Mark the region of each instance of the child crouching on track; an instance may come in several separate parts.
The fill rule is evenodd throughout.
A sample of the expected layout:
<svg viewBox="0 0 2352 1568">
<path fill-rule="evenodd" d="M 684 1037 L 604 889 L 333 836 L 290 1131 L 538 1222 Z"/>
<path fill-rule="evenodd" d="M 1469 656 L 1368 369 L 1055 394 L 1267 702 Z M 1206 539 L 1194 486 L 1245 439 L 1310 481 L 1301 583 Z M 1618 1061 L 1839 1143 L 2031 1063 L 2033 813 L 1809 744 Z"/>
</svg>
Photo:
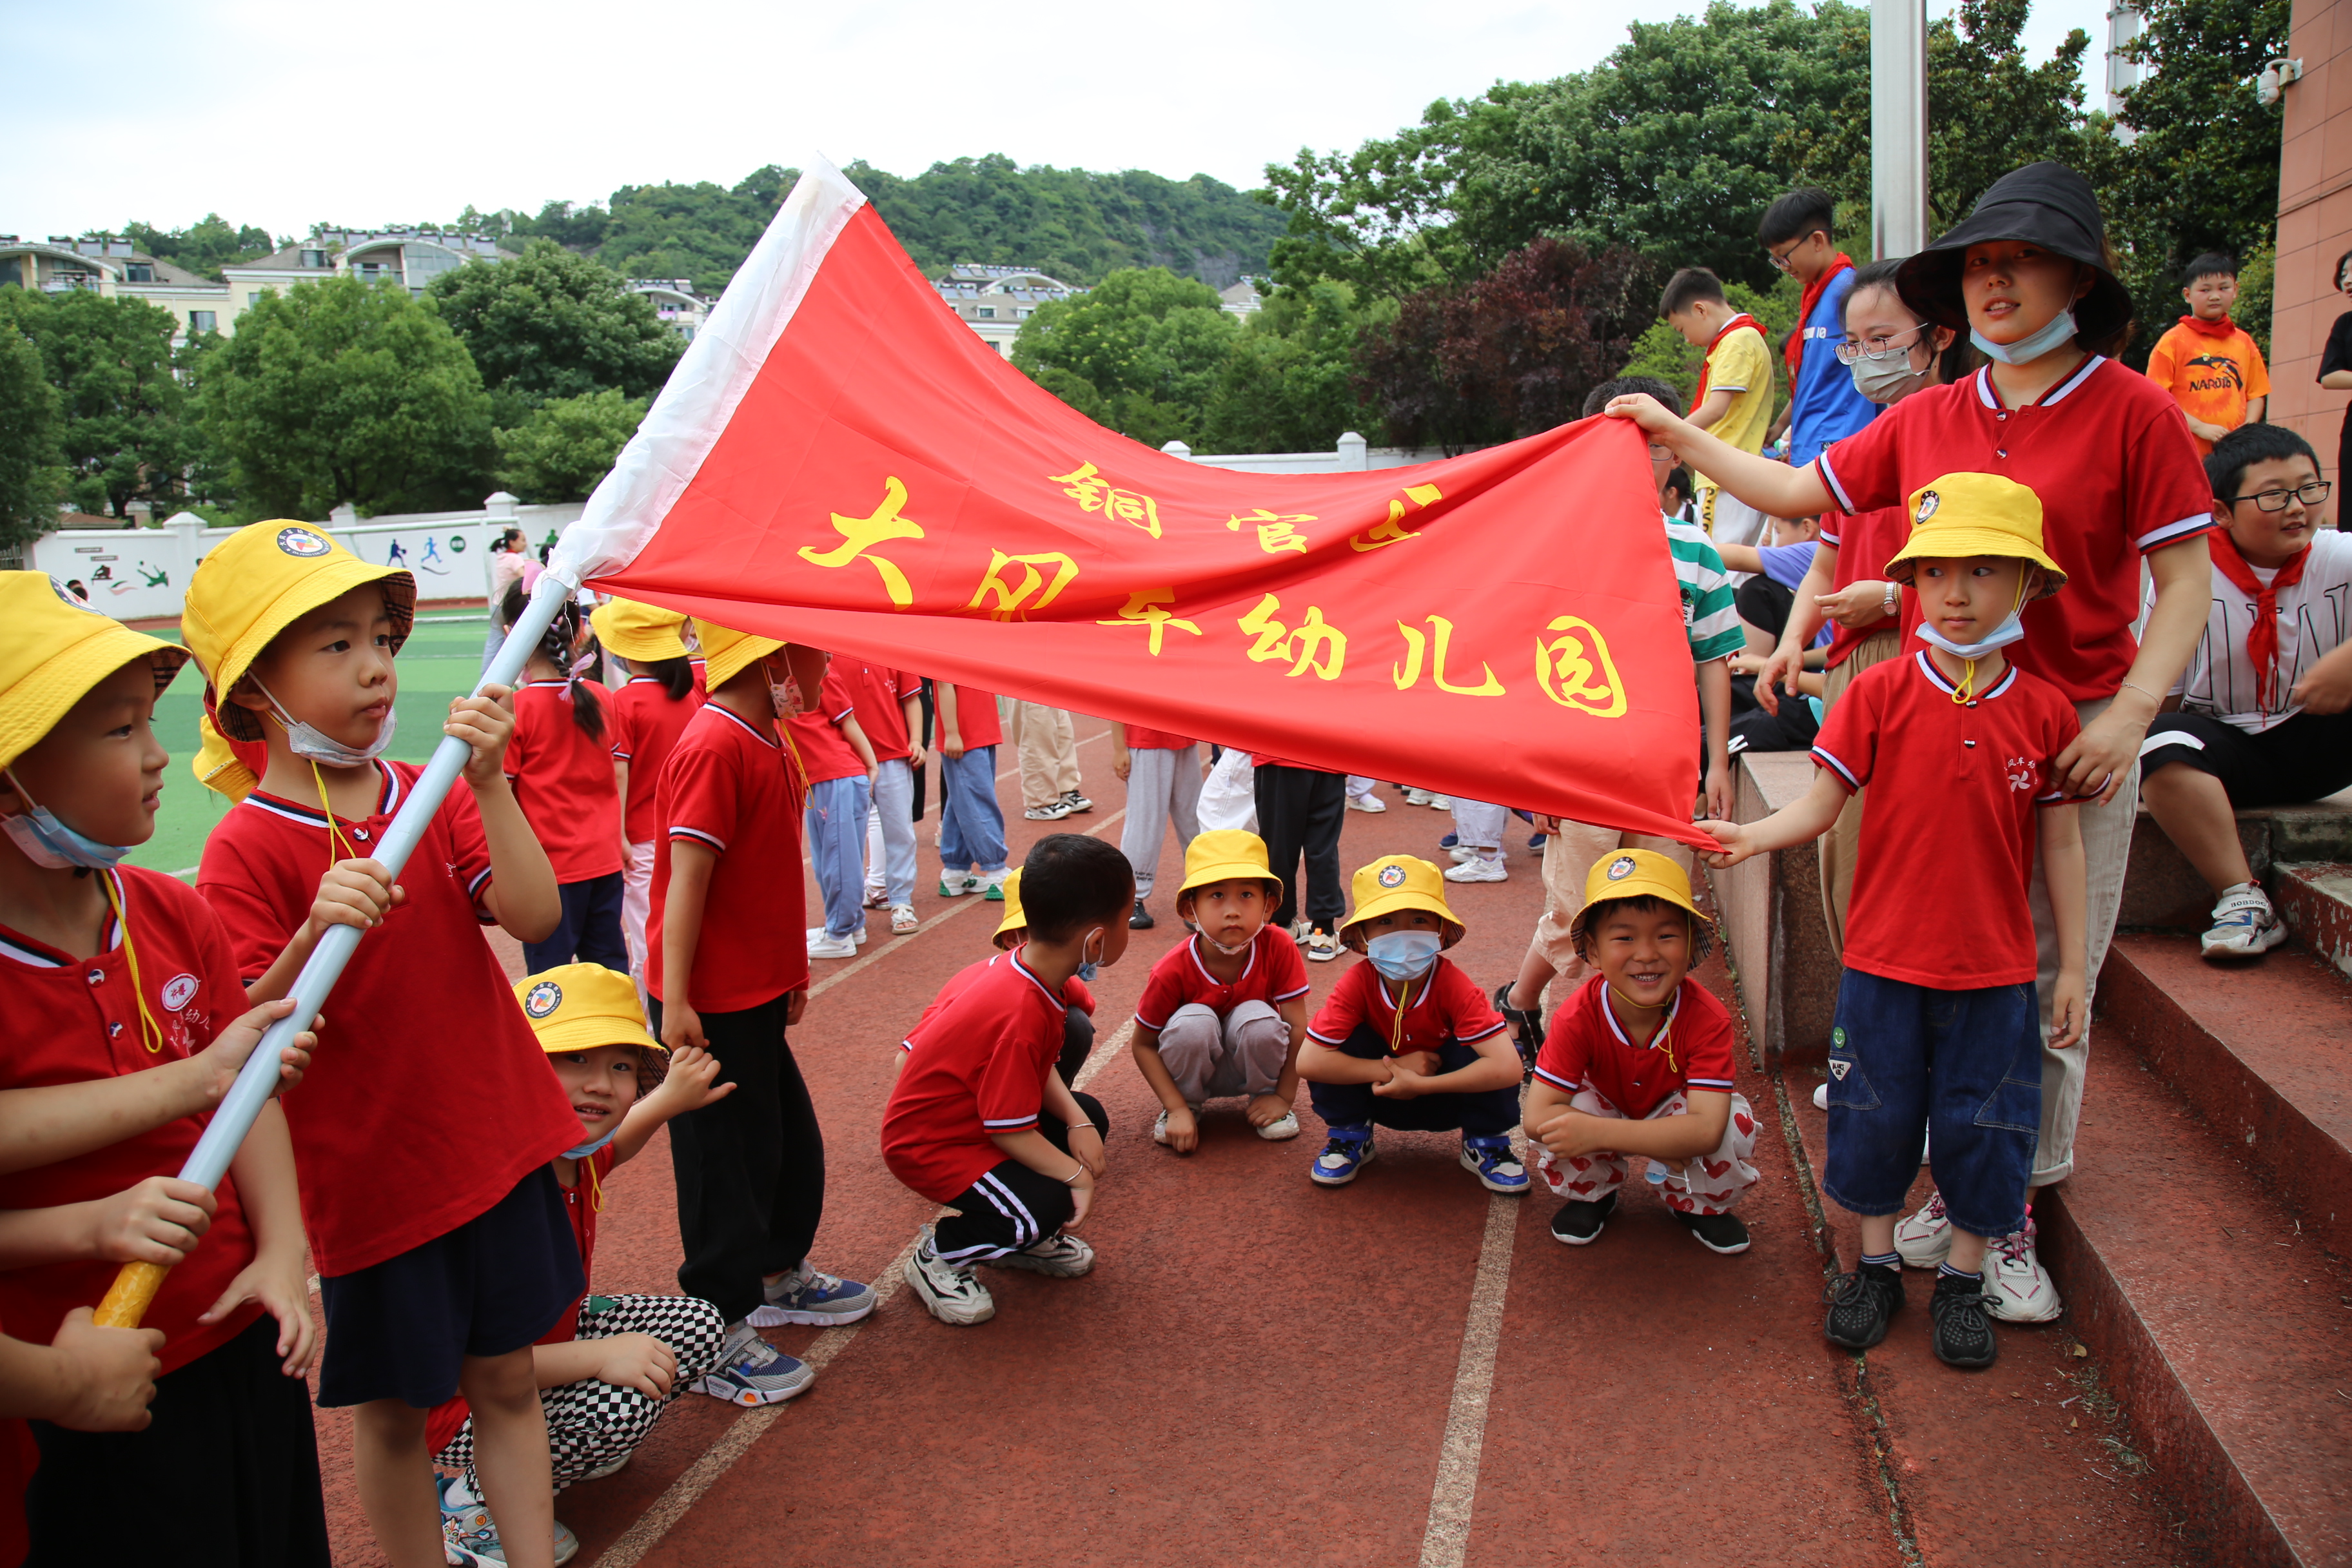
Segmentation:
<svg viewBox="0 0 2352 1568">
<path fill-rule="evenodd" d="M 1068 1006 L 1065 1019 L 1064 1045 L 1054 1068 L 1066 1086 L 1072 1083 L 1092 1051 L 1097 1035 L 1094 1017 L 1097 1004 L 1087 982 L 1097 965 L 1085 963 L 1065 985 L 1064 992 Z M 1003 884 L 1004 912 L 992 942 L 1001 953 L 1011 953 L 1028 940 L 1027 918 L 1020 898 L 1021 869 L 1012 869 Z"/>
<path fill-rule="evenodd" d="M 1184 1154 L 1198 1146 L 1201 1106 L 1212 1097 L 1247 1095 L 1247 1119 L 1259 1136 L 1272 1142 L 1296 1137 L 1300 1128 L 1292 1108 L 1299 1076 L 1295 1059 L 1307 1034 L 1305 999 L 1310 987 L 1296 942 L 1268 921 L 1283 895 L 1261 837 L 1241 830 L 1213 830 L 1196 836 L 1186 847 L 1185 877 L 1175 903 L 1179 916 L 1195 926 L 1195 934 L 1155 963 L 1139 1001 L 1132 1048 L 1135 1060 L 1162 1107 L 1154 1126 L 1154 1141 Z"/>
<path fill-rule="evenodd" d="M 712 1304 L 686 1295 L 583 1295 L 532 1349 L 533 1366 L 546 1417 L 554 1489 L 614 1473 L 625 1465 L 677 1394 L 692 1388 L 746 1406 L 776 1403 L 805 1389 L 811 1378 L 768 1380 L 719 1363 L 726 1321 Z M 585 1276 L 591 1280 L 605 1180 L 674 1116 L 723 1100 L 734 1085 L 717 1083 L 719 1062 L 707 1052 L 688 1046 L 663 1069 L 667 1050 L 648 1034 L 631 978 L 602 965 L 577 963 L 533 974 L 513 987 L 516 997 L 580 1123 L 580 1142 L 552 1162 Z M 427 1426 L 436 1465 L 454 1473 L 440 1483 L 446 1537 L 452 1552 L 477 1564 L 502 1562 L 496 1528 L 473 1468 L 473 1427 L 462 1396 L 434 1409 Z"/>
<path fill-rule="evenodd" d="M 1083 964 L 1116 963 L 1128 943 L 1134 878 L 1124 856 L 1113 847 L 1086 836 L 1057 834 L 1041 839 L 1024 861 L 1022 894 L 1031 935 L 1016 951 L 978 963 L 955 978 L 911 1034 L 881 1127 L 882 1152 L 892 1173 L 915 1192 L 951 1210 L 924 1230 L 906 1267 L 906 1280 L 930 1312 L 945 1323 L 972 1325 L 994 1315 L 994 1302 L 973 1266 L 987 1261 L 1063 1279 L 1083 1275 L 1094 1266 L 1093 1248 L 1063 1228 L 1084 1220 L 1103 1170 L 1107 1119 L 1098 1100 L 1071 1091 L 1052 1069 L 1065 1045 L 1069 983 Z"/>
<path fill-rule="evenodd" d="M 1949 472 L 1910 495 L 1911 537 L 1885 571 L 1917 590 L 1926 649 L 1864 669 L 1830 715 L 1814 747 L 1815 784 L 1805 797 L 1754 826 L 1702 823 L 1725 847 L 1715 866 L 1811 840 L 1833 824 L 1849 793 L 1867 786 L 1832 1049 L 1825 1194 L 1861 1218 L 1862 1258 L 1831 1289 L 1825 1337 L 1850 1350 L 1876 1345 L 1904 1300 L 1895 1221 L 1921 1162 L 1923 1128 L 1931 1128 L 1935 1173 L 1951 1237 L 1930 1304 L 1934 1353 L 1956 1367 L 1987 1367 L 1997 1354 L 1982 1271 L 1989 1241 L 2022 1229 L 2042 1109 L 2034 925 L 2028 901 L 2037 832 L 2058 930 L 2061 964 L 2052 1004 L 2051 1046 L 2069 1047 L 2085 1026 L 2085 858 L 2077 808 L 2055 763 L 2081 730 L 2074 709 L 2052 684 L 2008 664 L 2000 648 L 2021 637 L 2019 611 L 2066 581 L 2042 546 L 2042 510 L 2032 490 L 1998 475 Z"/>
<path fill-rule="evenodd" d="M 1366 957 L 1343 976 L 1317 1014 L 1298 1055 L 1297 1074 L 1309 1082 L 1312 1105 L 1329 1129 L 1326 1146 L 1310 1166 L 1310 1179 L 1326 1187 L 1349 1184 L 1373 1156 L 1373 1128 L 1462 1131 L 1461 1163 L 1493 1192 L 1524 1194 L 1529 1178 L 1511 1148 L 1509 1131 L 1519 1121 L 1518 1093 L 1523 1070 L 1503 1020 L 1474 981 L 1440 954 L 1466 932 L 1448 905 L 1439 868 L 1414 857 L 1390 855 L 1359 870 L 1353 878 L 1354 913 L 1340 926 L 1339 940 Z"/>
<path fill-rule="evenodd" d="M 1555 1016 L 1537 1061 L 1523 1114 L 1529 1139 L 1541 1144 L 1535 1170 L 1550 1192 L 1567 1200 L 1550 1225 L 1555 1238 L 1577 1247 L 1595 1241 L 1614 1209 L 1633 1153 L 1664 1169 L 1664 1195 L 1671 1212 L 1702 1244 L 1719 1253 L 1741 1253 L 1750 1245 L 1746 1226 L 1730 1210 L 1754 1183 L 1755 1118 L 1748 1100 L 1733 1091 L 1734 1033 L 1727 1008 L 1687 973 L 1711 946 L 1712 927 L 1695 908 L 1688 878 L 1675 861 L 1652 850 L 1628 849 L 1607 855 L 1592 866 L 1570 934 L 1580 958 L 1598 971 Z"/>
</svg>

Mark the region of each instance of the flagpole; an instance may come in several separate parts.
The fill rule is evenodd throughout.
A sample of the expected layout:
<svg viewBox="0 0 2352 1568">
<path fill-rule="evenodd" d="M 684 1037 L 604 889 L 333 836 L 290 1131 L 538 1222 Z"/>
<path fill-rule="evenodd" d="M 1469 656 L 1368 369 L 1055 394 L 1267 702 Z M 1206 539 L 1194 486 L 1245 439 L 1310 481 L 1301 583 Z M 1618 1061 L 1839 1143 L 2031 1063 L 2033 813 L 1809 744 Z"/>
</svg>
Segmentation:
<svg viewBox="0 0 2352 1568">
<path fill-rule="evenodd" d="M 215 1190 L 260 1112 L 278 1086 L 281 1050 L 299 1034 L 309 1029 L 364 934 L 358 927 L 334 923 L 320 938 L 289 990 L 294 1010 L 268 1026 L 178 1174 L 180 1179 Z M 462 739 L 445 735 L 377 844 L 375 858 L 397 879 L 471 755 L 471 746 Z M 491 683 L 512 688 L 529 655 L 578 584 L 552 565 L 541 578 L 520 615 L 473 690 L 476 695 Z M 99 1327 L 137 1327 L 169 1268 L 139 1260 L 123 1266 L 94 1313 Z"/>
</svg>

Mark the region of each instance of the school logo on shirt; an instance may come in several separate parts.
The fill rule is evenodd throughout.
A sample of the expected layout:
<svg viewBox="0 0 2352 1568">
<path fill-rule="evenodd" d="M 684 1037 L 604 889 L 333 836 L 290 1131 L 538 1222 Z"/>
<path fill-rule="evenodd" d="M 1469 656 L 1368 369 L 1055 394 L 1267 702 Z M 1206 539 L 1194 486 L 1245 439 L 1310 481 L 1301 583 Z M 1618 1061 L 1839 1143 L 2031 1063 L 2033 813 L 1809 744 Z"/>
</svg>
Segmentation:
<svg viewBox="0 0 2352 1568">
<path fill-rule="evenodd" d="M 551 981 L 542 981 L 530 989 L 524 1001 L 524 1009 L 528 1016 L 534 1020 L 544 1019 L 562 1005 L 562 993 L 560 985 Z"/>
<path fill-rule="evenodd" d="M 194 998 L 200 984 L 193 974 L 183 973 L 171 980 L 163 986 L 160 994 L 163 1004 L 167 1010 L 178 1011 L 184 1008 Z"/>
<path fill-rule="evenodd" d="M 1621 880 L 1632 874 L 1637 868 L 1637 861 L 1632 856 L 1621 856 L 1609 866 L 1605 874 L 1608 880 L 1614 881 Z"/>
<path fill-rule="evenodd" d="M 1940 498 L 1937 491 L 1930 489 L 1922 492 L 1919 498 L 1915 520 L 1916 523 L 1923 524 L 1928 521 L 1939 507 Z"/>
<path fill-rule="evenodd" d="M 328 553 L 331 548 L 331 542 L 321 535 L 307 528 L 289 527 L 280 530 L 275 542 L 282 552 L 299 558 L 315 558 Z"/>
<path fill-rule="evenodd" d="M 2020 755 L 2007 758 L 2004 764 L 2008 787 L 2012 792 L 2029 792 L 2034 789 L 2038 781 L 2038 770 L 2033 759 Z"/>
<path fill-rule="evenodd" d="M 1402 886 L 1406 879 L 1406 874 L 1402 867 L 1392 864 L 1381 868 L 1377 876 L 1378 884 L 1384 889 L 1392 889 Z"/>
</svg>

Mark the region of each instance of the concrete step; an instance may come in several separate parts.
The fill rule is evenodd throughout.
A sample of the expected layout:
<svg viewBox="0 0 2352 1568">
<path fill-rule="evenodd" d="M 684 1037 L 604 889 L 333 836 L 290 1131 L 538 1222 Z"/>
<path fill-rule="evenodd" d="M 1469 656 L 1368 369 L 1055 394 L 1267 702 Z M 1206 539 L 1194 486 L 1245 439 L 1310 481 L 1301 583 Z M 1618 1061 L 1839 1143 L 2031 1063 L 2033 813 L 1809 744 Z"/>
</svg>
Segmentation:
<svg viewBox="0 0 2352 1568">
<path fill-rule="evenodd" d="M 2101 1047 L 2093 1049 L 2074 1177 L 2036 1195 L 2041 1253 L 2066 1300 L 2066 1324 L 2085 1343 L 2131 1420 L 2129 1439 L 2210 1539 L 2195 1560 L 2302 1568 L 2352 1563 L 2352 1270 L 2272 1195 L 2241 1138 L 2207 1136 L 2182 1094 L 2118 1041 L 2116 1011 L 2142 1005 L 2125 985 L 2113 999 L 2103 985 Z"/>
<path fill-rule="evenodd" d="M 2346 1076 L 2345 1047 L 2352 1037 L 2352 983 L 2292 943 L 2248 964 L 2221 966 L 2200 958 L 2195 938 L 2173 933 L 2119 933 L 2100 978 L 2095 1058 L 2126 1047 L 2191 1110 L 2206 1131 L 2244 1163 L 2283 1213 L 2321 1243 L 2352 1254 L 2352 1080 Z"/>
<path fill-rule="evenodd" d="M 2347 974 L 2352 974 L 2352 864 L 2334 861 L 2274 866 L 2268 885 L 2273 902 L 2297 940 L 2313 952 Z"/>
</svg>

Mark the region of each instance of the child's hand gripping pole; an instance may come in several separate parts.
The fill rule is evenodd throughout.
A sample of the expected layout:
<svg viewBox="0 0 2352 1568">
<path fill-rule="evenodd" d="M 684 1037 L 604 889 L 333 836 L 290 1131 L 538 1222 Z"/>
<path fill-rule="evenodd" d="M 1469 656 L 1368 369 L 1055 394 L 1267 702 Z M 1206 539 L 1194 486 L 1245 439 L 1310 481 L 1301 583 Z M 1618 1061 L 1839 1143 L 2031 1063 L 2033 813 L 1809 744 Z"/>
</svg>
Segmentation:
<svg viewBox="0 0 2352 1568">
<path fill-rule="evenodd" d="M 322 935 L 289 990 L 294 1010 L 269 1026 L 234 1082 L 182 1170 L 179 1178 L 215 1190 L 257 1116 L 278 1086 L 280 1054 L 295 1036 L 310 1028 L 363 934 L 358 928 L 336 923 Z M 445 736 L 376 847 L 376 857 L 396 878 L 470 757 L 470 746 L 463 740 Z M 474 690 L 493 684 L 510 687 L 561 606 L 578 586 L 551 570 L 541 576 L 527 605 Z M 137 1327 L 165 1276 L 167 1267 L 142 1261 L 124 1265 L 96 1310 L 95 1322 L 101 1327 Z"/>
</svg>

